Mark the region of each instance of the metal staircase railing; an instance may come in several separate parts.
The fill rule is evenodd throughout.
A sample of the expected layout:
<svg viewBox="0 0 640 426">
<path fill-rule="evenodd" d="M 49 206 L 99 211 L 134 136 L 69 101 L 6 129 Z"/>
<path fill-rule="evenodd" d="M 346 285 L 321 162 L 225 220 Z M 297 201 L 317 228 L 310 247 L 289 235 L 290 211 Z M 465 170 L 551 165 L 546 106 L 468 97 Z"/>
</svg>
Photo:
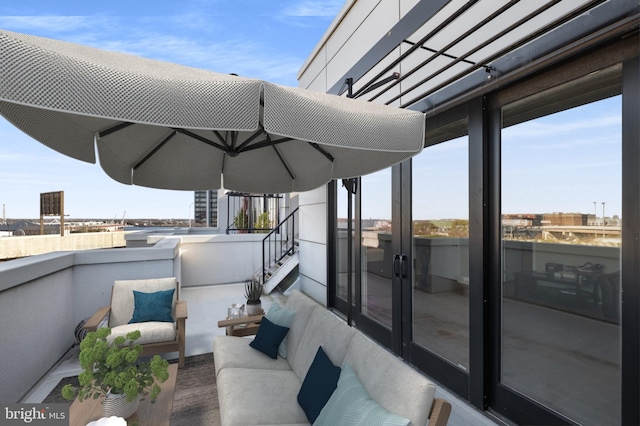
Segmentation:
<svg viewBox="0 0 640 426">
<path fill-rule="evenodd" d="M 297 240 L 296 217 L 299 209 L 297 208 L 292 212 L 282 221 L 263 239 L 262 248 L 262 257 L 263 261 L 262 270 L 262 283 L 265 283 L 270 270 L 285 257 L 296 252 L 298 244 Z"/>
</svg>

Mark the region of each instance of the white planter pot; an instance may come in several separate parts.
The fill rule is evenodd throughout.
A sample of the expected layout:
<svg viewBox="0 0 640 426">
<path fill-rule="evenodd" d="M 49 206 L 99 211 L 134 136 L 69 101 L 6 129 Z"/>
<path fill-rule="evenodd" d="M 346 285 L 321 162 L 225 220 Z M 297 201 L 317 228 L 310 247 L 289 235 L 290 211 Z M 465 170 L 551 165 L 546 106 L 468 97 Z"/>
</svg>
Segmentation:
<svg viewBox="0 0 640 426">
<path fill-rule="evenodd" d="M 260 301 L 259 303 L 255 304 L 251 304 L 247 303 L 246 306 L 246 312 L 248 316 L 253 316 L 262 313 L 262 306 Z"/>
<path fill-rule="evenodd" d="M 140 401 L 140 394 L 132 401 L 128 402 L 124 394 L 113 394 L 109 391 L 103 402 L 103 413 L 104 417 L 117 416 L 126 419 L 135 413 L 138 408 Z"/>
</svg>

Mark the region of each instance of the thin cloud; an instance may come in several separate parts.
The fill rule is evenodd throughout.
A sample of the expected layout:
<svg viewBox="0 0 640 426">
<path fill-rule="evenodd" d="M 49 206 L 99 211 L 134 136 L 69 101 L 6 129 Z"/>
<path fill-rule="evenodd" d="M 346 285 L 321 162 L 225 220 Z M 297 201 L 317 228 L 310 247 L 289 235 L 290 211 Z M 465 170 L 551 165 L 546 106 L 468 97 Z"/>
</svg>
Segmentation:
<svg viewBox="0 0 640 426">
<path fill-rule="evenodd" d="M 269 46 L 259 42 L 252 42 L 245 39 L 226 39 L 219 42 L 208 42 L 201 39 L 197 40 L 185 37 L 146 32 L 147 33 L 137 33 L 128 40 L 121 39 L 102 42 L 100 47 L 108 50 L 117 51 L 209 70 L 222 73 L 233 73 L 248 77 L 263 79 L 284 84 L 295 85 L 297 71 L 304 60 L 287 53 L 275 51 Z"/>
<path fill-rule="evenodd" d="M 568 121 L 560 123 L 554 123 L 534 121 L 524 123 L 504 129 L 503 133 L 503 137 L 516 138 L 536 138 L 545 137 L 549 135 L 586 130 L 602 128 L 610 126 L 621 126 L 621 115 L 611 115 L 588 120 L 580 120 Z"/>
<path fill-rule="evenodd" d="M 14 163 L 18 162 L 27 161 L 31 162 L 33 159 L 32 157 L 22 153 L 13 153 L 1 152 L 0 150 L 0 164 L 3 163 Z"/>
<path fill-rule="evenodd" d="M 618 145 L 622 138 L 620 131 L 611 131 L 604 135 L 577 135 L 567 138 L 557 134 L 552 134 L 545 138 L 543 143 L 531 143 L 526 145 L 527 149 L 538 150 L 549 150 L 550 146 L 556 151 L 570 149 L 588 149 L 591 147 L 602 147 L 608 145 Z"/>
<path fill-rule="evenodd" d="M 92 25 L 88 17 L 84 16 L 0 16 L 0 28 L 9 28 L 16 32 L 35 33 L 45 32 L 48 33 L 68 33 L 74 31 L 87 29 Z"/>
<path fill-rule="evenodd" d="M 91 24 L 88 17 L 31 16 L 27 17 L 0 17 L 0 27 L 32 34 L 46 33 L 50 37 L 107 50 L 126 53 L 224 73 L 234 73 L 249 77 L 260 78 L 282 84 L 297 85 L 297 72 L 305 59 L 285 52 L 279 51 L 264 43 L 234 36 L 212 41 L 206 37 L 193 37 L 186 35 L 175 35 L 159 30 L 140 30 L 114 18 L 107 17 L 91 18 Z M 168 27 L 184 20 L 184 15 L 173 21 L 170 17 Z M 166 25 L 168 18 L 163 18 Z"/>
<path fill-rule="evenodd" d="M 284 9 L 282 13 L 288 16 L 318 16 L 335 17 L 342 7 L 344 3 L 344 0 L 305 0 L 307 1 L 298 2 Z"/>
<path fill-rule="evenodd" d="M 47 178 L 38 179 L 33 177 L 31 173 L 26 173 L 14 172 L 12 173 L 6 173 L 0 174 L 0 184 L 6 184 L 13 188 L 22 187 L 34 187 L 32 186 L 43 187 L 57 186 L 69 184 L 65 182 L 52 181 L 51 179 Z"/>
</svg>

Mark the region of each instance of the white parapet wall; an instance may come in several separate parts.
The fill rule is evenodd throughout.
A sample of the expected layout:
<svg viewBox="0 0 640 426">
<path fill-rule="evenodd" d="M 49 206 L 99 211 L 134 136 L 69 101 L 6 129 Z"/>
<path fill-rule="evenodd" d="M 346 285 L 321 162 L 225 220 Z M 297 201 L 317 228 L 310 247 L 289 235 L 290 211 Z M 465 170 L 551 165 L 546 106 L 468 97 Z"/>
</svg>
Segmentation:
<svg viewBox="0 0 640 426">
<path fill-rule="evenodd" d="M 251 279 L 253 274 L 262 269 L 262 244 L 265 234 L 219 234 L 215 235 L 189 235 L 180 237 L 181 243 L 180 255 L 182 276 L 182 287 L 188 287 L 237 283 Z M 162 239 L 158 237 L 150 237 L 149 242 L 153 242 L 155 238 Z"/>
<path fill-rule="evenodd" d="M 0 402 L 18 402 L 65 353 L 75 342 L 74 329 L 79 322 L 93 314 L 98 307 L 109 305 L 111 288 L 115 280 L 175 276 L 180 280 L 179 259 L 180 239 L 167 239 L 153 248 L 132 248 L 48 253 L 0 263 L 0 366 Z"/>
<path fill-rule="evenodd" d="M 125 247 L 125 236 L 126 232 L 122 231 L 114 232 L 100 232 L 69 234 L 64 236 L 56 235 L 19 236 L 5 237 L 0 237 L 0 259 L 14 259 L 57 251 L 65 251 L 84 250 L 100 248 L 104 248 Z"/>
</svg>

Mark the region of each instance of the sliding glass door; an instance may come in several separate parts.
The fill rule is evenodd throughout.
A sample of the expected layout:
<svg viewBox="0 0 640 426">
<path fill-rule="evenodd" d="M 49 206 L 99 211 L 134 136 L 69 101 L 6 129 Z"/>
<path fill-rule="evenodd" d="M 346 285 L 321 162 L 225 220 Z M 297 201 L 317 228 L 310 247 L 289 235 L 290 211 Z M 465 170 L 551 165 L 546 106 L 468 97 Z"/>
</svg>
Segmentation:
<svg viewBox="0 0 640 426">
<path fill-rule="evenodd" d="M 402 228 L 402 215 L 399 209 L 401 192 L 395 188 L 401 183 L 397 172 L 403 166 L 386 169 L 355 180 L 335 183 L 338 215 L 336 235 L 337 291 L 332 303 L 333 307 L 344 314 L 348 321 L 389 349 L 401 355 L 401 317 L 402 313 L 400 288 L 407 279 L 409 271 L 409 257 L 403 253 L 400 232 Z M 348 287 L 352 287 L 350 308 Z"/>
<path fill-rule="evenodd" d="M 361 178 L 359 201 L 360 208 L 359 251 L 360 267 L 358 284 L 356 292 L 357 298 L 358 327 L 362 329 L 389 348 L 393 346 L 392 339 L 394 299 L 393 286 L 399 284 L 394 278 L 394 256 L 397 251 L 394 239 L 394 222 L 392 212 L 392 171 L 390 168 Z"/>
<path fill-rule="evenodd" d="M 435 354 L 464 371 L 469 369 L 469 247 L 468 168 L 468 138 L 464 136 L 428 147 L 413 160 L 412 211 L 413 280 L 412 291 L 413 306 L 412 327 L 412 341 L 418 347 Z"/>
<path fill-rule="evenodd" d="M 620 364 L 621 354 L 620 312 L 621 214 L 621 96 L 614 96 L 509 126 L 502 130 L 502 281 L 501 384 L 580 423 L 589 424 L 620 424 L 621 388 Z M 503 108 L 504 120 L 509 121 L 519 109 L 508 105 Z"/>
</svg>

